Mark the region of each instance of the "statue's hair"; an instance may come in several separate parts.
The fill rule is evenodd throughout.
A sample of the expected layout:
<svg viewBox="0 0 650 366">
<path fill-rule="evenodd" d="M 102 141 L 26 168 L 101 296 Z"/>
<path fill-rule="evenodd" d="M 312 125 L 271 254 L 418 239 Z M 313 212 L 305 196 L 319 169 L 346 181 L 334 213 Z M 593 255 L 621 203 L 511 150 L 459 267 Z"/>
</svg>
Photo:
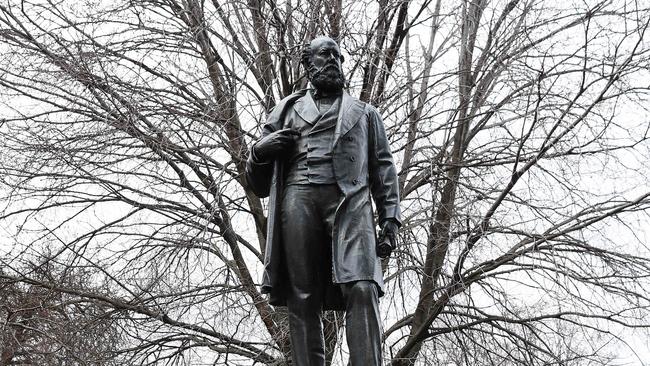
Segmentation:
<svg viewBox="0 0 650 366">
<path fill-rule="evenodd" d="M 309 72 L 310 60 L 310 59 L 312 52 L 310 43 L 305 43 L 307 44 L 304 44 L 302 49 L 301 52 L 301 61 L 300 61 L 303 67 L 307 73 Z"/>
</svg>

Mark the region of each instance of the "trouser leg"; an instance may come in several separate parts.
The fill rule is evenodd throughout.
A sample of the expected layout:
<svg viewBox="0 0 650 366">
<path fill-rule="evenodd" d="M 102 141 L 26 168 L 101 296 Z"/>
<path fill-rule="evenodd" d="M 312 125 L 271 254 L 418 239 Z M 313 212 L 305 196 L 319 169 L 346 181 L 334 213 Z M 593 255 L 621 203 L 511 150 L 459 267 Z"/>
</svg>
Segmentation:
<svg viewBox="0 0 650 366">
<path fill-rule="evenodd" d="M 351 366 L 378 366 L 382 364 L 381 353 L 381 326 L 379 314 L 378 299 L 378 290 L 376 284 L 372 281 L 357 281 L 342 285 L 344 294 L 346 301 L 346 336 L 350 353 L 350 362 Z"/>
<path fill-rule="evenodd" d="M 325 235 L 317 208 L 312 199 L 314 193 L 309 186 L 291 185 L 286 188 L 282 205 L 282 230 L 285 260 L 289 283 L 287 297 L 293 366 L 325 366 L 325 351 L 321 315 L 323 287 L 323 259 L 325 246 L 330 244 L 322 242 Z"/>
<path fill-rule="evenodd" d="M 291 342 L 292 361 L 294 366 L 325 366 L 325 361 L 324 341 L 320 311 L 320 307 L 315 308 L 310 304 L 298 301 L 292 301 L 289 307 L 290 336 Z"/>
</svg>

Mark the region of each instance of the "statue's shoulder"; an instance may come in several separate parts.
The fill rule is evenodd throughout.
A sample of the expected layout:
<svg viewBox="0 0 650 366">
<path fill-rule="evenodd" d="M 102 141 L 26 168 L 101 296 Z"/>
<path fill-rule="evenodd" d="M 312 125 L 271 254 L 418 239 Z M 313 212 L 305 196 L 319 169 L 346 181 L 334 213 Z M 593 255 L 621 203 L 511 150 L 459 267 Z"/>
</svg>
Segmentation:
<svg viewBox="0 0 650 366">
<path fill-rule="evenodd" d="M 360 108 L 364 110 L 365 113 L 369 114 L 373 114 L 380 115 L 377 109 L 371 104 L 361 100 L 357 97 L 353 96 L 346 92 L 347 95 L 352 101 L 355 104 Z"/>
<path fill-rule="evenodd" d="M 279 101 L 273 109 L 274 110 L 279 109 L 283 109 L 287 106 L 292 104 L 298 99 L 304 96 L 305 96 L 309 89 L 301 89 L 285 97 Z"/>
<path fill-rule="evenodd" d="M 378 109 L 373 105 L 369 103 L 365 103 L 364 101 L 365 106 L 365 110 L 369 113 L 373 113 L 379 115 L 380 115 L 380 113 Z"/>
<path fill-rule="evenodd" d="M 366 114 L 370 117 L 377 118 L 381 120 L 381 114 L 377 108 L 373 105 L 369 103 L 365 102 L 360 102 L 364 104 L 364 109 Z"/>
<path fill-rule="evenodd" d="M 281 119 L 286 112 L 287 108 L 293 105 L 297 99 L 303 97 L 306 93 L 308 89 L 303 89 L 293 93 L 286 97 L 280 100 L 270 111 L 267 118 L 267 123 L 275 123 Z"/>
</svg>

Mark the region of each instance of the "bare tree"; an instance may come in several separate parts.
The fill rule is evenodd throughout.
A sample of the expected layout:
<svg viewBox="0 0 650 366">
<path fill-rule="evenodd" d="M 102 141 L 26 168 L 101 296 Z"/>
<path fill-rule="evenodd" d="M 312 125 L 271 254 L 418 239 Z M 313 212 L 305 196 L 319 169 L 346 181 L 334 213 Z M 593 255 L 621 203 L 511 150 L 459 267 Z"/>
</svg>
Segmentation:
<svg viewBox="0 0 650 366">
<path fill-rule="evenodd" d="M 0 319 L 2 319 L 0 345 L 0 365 L 114 365 L 121 343 L 116 321 L 117 315 L 112 308 L 88 298 L 60 291 L 56 288 L 46 288 L 40 285 L 44 282 L 53 282 L 81 293 L 88 291 L 100 293 L 106 291 L 89 283 L 88 274 L 77 268 L 59 268 L 53 260 L 47 260 L 41 263 L 27 266 L 32 281 L 11 281 L 9 276 L 4 276 L 0 282 L 0 290 L 3 295 L 0 299 Z"/>
<path fill-rule="evenodd" d="M 385 314 L 385 355 L 392 364 L 543 365 L 607 365 L 626 342 L 621 332 L 647 328 L 649 299 L 645 290 L 650 267 L 643 223 L 649 213 L 647 100 L 650 60 L 647 31 L 650 9 L 635 1 L 561 2 L 475 0 L 460 2 L 387 0 L 302 2 L 162 0 L 80 4 L 64 1 L 25 1 L 0 4 L 0 94 L 3 107 L 0 216 L 8 243 L 0 256 L 3 281 L 81 299 L 119 314 L 121 361 L 132 364 L 188 363 L 281 365 L 288 363 L 290 350 L 284 309 L 270 306 L 257 287 L 265 245 L 265 204 L 251 192 L 242 176 L 250 142 L 256 137 L 267 113 L 279 99 L 306 85 L 299 63 L 300 48 L 315 35 L 327 34 L 341 42 L 351 92 L 380 108 L 400 169 L 400 187 L 406 218 L 397 255 L 385 264 L 387 292 L 382 303 Z M 69 271 L 83 269 L 109 290 L 74 286 L 58 278 L 38 277 L 25 263 L 38 260 L 45 253 Z M 333 364 L 345 363 L 347 351 L 341 347 L 341 314 L 326 314 L 327 356 Z"/>
</svg>

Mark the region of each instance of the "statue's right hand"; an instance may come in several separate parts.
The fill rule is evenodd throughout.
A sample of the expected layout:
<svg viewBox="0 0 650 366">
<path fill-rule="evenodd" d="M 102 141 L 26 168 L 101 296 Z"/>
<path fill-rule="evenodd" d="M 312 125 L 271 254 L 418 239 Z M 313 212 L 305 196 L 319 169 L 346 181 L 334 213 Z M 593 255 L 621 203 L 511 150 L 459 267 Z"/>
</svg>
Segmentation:
<svg viewBox="0 0 650 366">
<path fill-rule="evenodd" d="M 260 161 L 267 161 L 271 160 L 281 153 L 292 147 L 296 140 L 300 135 L 299 131 L 289 128 L 285 128 L 271 133 L 260 139 L 253 147 L 253 153 L 256 159 Z"/>
</svg>

